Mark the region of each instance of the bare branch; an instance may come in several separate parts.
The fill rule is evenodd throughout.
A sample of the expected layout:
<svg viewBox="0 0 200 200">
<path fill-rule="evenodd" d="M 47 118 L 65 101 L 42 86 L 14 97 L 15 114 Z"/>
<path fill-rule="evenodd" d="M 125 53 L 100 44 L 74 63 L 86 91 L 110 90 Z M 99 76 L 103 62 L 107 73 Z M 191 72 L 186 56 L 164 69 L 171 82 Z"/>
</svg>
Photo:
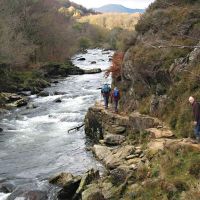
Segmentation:
<svg viewBox="0 0 200 200">
<path fill-rule="evenodd" d="M 156 49 L 159 48 L 159 49 L 164 48 L 178 48 L 182 49 L 189 48 L 191 49 L 200 48 L 200 45 L 191 46 L 187 45 L 177 45 L 179 44 L 175 45 L 170 44 L 164 45 L 158 45 L 152 44 L 147 42 L 142 39 L 141 38 L 141 42 L 144 44 Z"/>
</svg>

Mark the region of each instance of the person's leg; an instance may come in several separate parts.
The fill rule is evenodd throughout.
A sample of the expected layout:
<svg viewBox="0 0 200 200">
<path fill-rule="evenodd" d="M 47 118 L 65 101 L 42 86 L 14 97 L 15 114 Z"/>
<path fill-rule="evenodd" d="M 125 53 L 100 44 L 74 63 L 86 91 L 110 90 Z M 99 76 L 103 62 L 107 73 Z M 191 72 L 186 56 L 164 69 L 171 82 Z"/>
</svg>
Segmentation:
<svg viewBox="0 0 200 200">
<path fill-rule="evenodd" d="M 194 133 L 195 131 L 195 136 L 198 141 L 200 141 L 200 124 L 198 124 L 195 126 Z"/>
<path fill-rule="evenodd" d="M 108 108 L 109 98 L 110 97 L 106 96 L 106 106 L 105 104 L 106 110 Z"/>
<path fill-rule="evenodd" d="M 104 107 L 106 108 L 107 103 L 107 99 L 105 95 L 103 98 L 104 98 Z"/>
<path fill-rule="evenodd" d="M 108 103 L 109 97 L 105 96 L 104 99 L 104 103 L 106 110 L 108 107 Z"/>
<path fill-rule="evenodd" d="M 115 112 L 119 111 L 118 110 L 118 100 L 116 100 L 114 101 L 115 107 Z"/>
<path fill-rule="evenodd" d="M 200 141 L 200 123 L 198 123 L 197 126 L 196 134 L 196 138 L 198 141 L 199 143 Z"/>
</svg>

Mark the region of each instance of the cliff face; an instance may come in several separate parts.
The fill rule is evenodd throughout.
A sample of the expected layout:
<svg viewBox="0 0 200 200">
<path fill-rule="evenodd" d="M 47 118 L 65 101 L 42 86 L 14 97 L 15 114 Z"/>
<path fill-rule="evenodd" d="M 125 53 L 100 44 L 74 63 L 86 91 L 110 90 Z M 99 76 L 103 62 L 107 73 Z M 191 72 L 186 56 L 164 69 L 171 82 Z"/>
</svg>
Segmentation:
<svg viewBox="0 0 200 200">
<path fill-rule="evenodd" d="M 149 7 L 136 26 L 137 36 L 130 42 L 135 43 L 128 47 L 125 55 L 122 70 L 122 79 L 116 83 L 122 92 L 121 109 L 131 112 L 136 109 L 143 113 L 159 116 L 168 122 L 173 129 L 177 130 L 177 133 L 187 137 L 189 132 L 184 130 L 190 130 L 189 117 L 191 114 L 187 102 L 188 96 L 193 95 L 200 98 L 199 85 L 199 81 L 200 67 L 199 63 L 200 59 L 200 37 L 200 0 L 195 0 L 191 1 L 187 0 L 180 1 L 170 0 L 164 1 L 158 0 Z"/>
</svg>

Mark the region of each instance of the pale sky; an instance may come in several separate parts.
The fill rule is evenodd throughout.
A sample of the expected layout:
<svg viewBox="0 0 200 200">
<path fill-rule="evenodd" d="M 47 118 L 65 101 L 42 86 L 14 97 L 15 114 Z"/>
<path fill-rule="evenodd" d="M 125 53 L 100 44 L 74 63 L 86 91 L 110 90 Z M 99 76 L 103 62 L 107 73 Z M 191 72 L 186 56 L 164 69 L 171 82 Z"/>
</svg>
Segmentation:
<svg viewBox="0 0 200 200">
<path fill-rule="evenodd" d="M 154 0 L 72 0 L 70 1 L 75 2 L 75 3 L 80 4 L 87 8 L 97 8 L 107 4 L 120 4 L 126 7 L 133 8 L 147 8 L 150 3 L 154 2 Z"/>
</svg>

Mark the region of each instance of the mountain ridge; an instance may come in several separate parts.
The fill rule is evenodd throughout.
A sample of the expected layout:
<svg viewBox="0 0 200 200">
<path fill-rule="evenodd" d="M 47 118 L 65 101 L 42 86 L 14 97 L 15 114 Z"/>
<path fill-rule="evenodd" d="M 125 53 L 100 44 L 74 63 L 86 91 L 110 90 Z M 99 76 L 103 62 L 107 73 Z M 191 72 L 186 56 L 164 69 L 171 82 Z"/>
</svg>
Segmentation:
<svg viewBox="0 0 200 200">
<path fill-rule="evenodd" d="M 93 8 L 93 10 L 97 11 L 95 12 L 107 13 L 111 12 L 124 13 L 142 13 L 146 10 L 144 9 L 137 9 L 137 8 L 135 9 L 129 8 L 119 4 L 108 4 L 106 5 L 105 5 L 101 7 L 97 8 Z"/>
</svg>

